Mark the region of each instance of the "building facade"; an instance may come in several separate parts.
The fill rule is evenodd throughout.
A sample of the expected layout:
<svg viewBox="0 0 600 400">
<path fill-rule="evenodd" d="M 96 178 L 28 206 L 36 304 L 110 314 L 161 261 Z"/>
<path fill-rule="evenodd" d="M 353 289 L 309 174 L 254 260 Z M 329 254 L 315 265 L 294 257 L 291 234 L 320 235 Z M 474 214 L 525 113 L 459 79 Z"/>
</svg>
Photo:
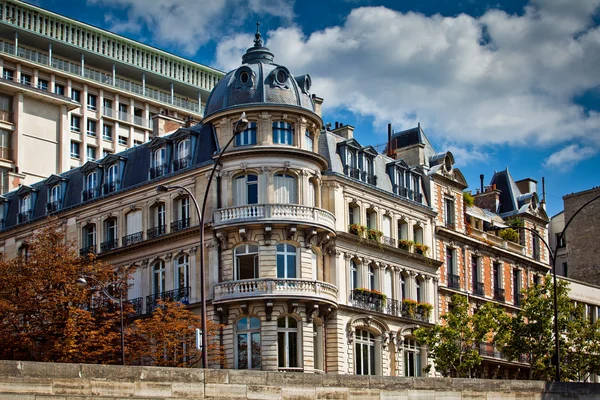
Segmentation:
<svg viewBox="0 0 600 400">
<path fill-rule="evenodd" d="M 184 120 L 201 118 L 210 92 L 223 75 L 220 71 L 184 59 L 126 38 L 62 16 L 18 0 L 0 1 L 0 194 L 15 189 L 22 184 L 29 184 L 82 165 L 86 162 L 100 159 L 148 141 L 152 137 L 181 126 Z"/>
</svg>

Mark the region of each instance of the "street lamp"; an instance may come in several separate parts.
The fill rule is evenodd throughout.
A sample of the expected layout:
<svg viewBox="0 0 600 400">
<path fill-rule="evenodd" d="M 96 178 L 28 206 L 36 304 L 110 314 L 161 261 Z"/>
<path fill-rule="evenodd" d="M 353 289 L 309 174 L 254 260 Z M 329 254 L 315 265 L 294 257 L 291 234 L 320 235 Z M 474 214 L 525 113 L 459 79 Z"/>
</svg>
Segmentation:
<svg viewBox="0 0 600 400">
<path fill-rule="evenodd" d="M 567 222 L 562 231 L 557 238 L 554 251 L 552 251 L 546 240 L 536 230 L 525 227 L 519 227 L 519 228 L 530 231 L 538 237 L 549 251 L 552 267 L 553 276 L 554 320 L 555 352 L 554 357 L 556 365 L 555 381 L 560 382 L 561 380 L 560 365 L 560 343 L 559 338 L 558 315 L 557 283 L 556 270 L 556 254 L 559 244 L 562 240 L 565 232 L 567 228 L 576 216 L 587 206 L 594 201 L 600 198 L 600 194 L 587 202 L 576 211 Z M 496 224 L 492 226 L 492 230 L 504 229 L 510 227 L 505 225 Z"/>
<path fill-rule="evenodd" d="M 160 185 L 156 187 L 156 192 L 163 193 L 173 189 L 178 189 L 186 191 L 192 200 L 194 204 L 199 217 L 200 241 L 200 281 L 201 303 L 201 327 L 204 337 L 202 341 L 202 363 L 204 368 L 208 368 L 208 354 L 206 327 L 207 323 L 205 282 L 204 247 L 204 238 L 205 212 L 210 186 L 217 168 L 223 155 L 236 137 L 239 134 L 247 129 L 249 123 L 244 112 L 235 123 L 233 129 L 233 134 L 225 146 L 221 151 L 213 167 L 205 188 L 205 192 L 201 209 L 196 199 L 190 190 L 185 187 L 177 185 L 166 186 Z"/>
<path fill-rule="evenodd" d="M 121 365 L 125 365 L 125 355 L 124 332 L 124 322 L 123 303 L 123 299 L 122 292 L 119 288 L 119 299 L 111 295 L 104 286 L 114 284 L 110 282 L 104 284 L 95 278 L 90 276 L 80 276 L 76 281 L 76 285 L 80 288 L 86 288 L 88 285 L 86 278 L 96 282 L 100 287 L 103 294 L 109 299 L 114 302 L 119 304 L 120 310 L 120 316 L 121 350 Z"/>
</svg>

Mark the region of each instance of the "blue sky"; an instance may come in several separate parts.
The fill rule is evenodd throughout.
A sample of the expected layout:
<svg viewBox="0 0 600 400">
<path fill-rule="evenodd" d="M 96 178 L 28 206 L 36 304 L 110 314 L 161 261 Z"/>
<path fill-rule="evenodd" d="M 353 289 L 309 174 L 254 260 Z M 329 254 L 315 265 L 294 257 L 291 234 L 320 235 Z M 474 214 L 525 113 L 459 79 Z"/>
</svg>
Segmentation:
<svg viewBox="0 0 600 400">
<path fill-rule="evenodd" d="M 227 71 L 239 65 L 244 50 L 251 45 L 256 21 L 260 21 L 266 44 L 275 54 L 275 61 L 286 66 L 295 74 L 309 73 L 313 81 L 313 92 L 324 99 L 324 122 L 338 121 L 355 126 L 355 136 L 362 145 L 377 145 L 386 142 L 388 122 L 398 131 L 421 124 L 437 151 L 451 151 L 473 190 L 479 186 L 479 174 L 484 174 L 487 183 L 495 170 L 509 169 L 516 180 L 529 177 L 538 181 L 541 193 L 541 178 L 545 176 L 549 216 L 562 210 L 562 196 L 599 185 L 593 172 L 600 168 L 600 0 L 532 0 L 528 1 L 424 0 L 419 1 L 335 0 L 327 1 L 243 0 L 36 0 L 37 5 L 160 48 L 175 54 Z"/>
</svg>

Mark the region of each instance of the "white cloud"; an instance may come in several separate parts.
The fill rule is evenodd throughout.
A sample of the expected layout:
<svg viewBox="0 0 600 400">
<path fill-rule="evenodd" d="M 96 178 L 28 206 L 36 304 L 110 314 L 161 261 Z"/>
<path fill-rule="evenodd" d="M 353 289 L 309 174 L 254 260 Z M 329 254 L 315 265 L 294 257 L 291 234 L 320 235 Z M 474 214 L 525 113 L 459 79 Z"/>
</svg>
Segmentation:
<svg viewBox="0 0 600 400">
<path fill-rule="evenodd" d="M 586 147 L 573 144 L 565 147 L 549 156 L 544 163 L 544 167 L 557 167 L 563 170 L 568 170 L 570 169 L 580 162 L 596 155 L 597 151 L 593 148 L 588 146 Z"/>
<path fill-rule="evenodd" d="M 159 45 L 182 51 L 188 55 L 194 55 L 201 46 L 214 39 L 233 32 L 254 16 L 278 17 L 284 22 L 289 24 L 294 18 L 293 7 L 293 1 L 279 0 L 221 0 L 217 1 L 205 0 L 87 0 L 89 4 L 97 4 L 123 10 L 117 16 L 113 12 L 105 14 L 105 20 L 109 25 L 110 30 L 121 33 L 139 33 L 143 27 L 147 28 L 152 36 L 152 40 Z"/>
<path fill-rule="evenodd" d="M 464 14 L 452 17 L 397 12 L 383 7 L 365 7 L 352 10 L 343 24 L 305 35 L 298 27 L 287 27 L 268 32 L 266 45 L 274 52 L 277 62 L 289 67 L 294 74 L 310 73 L 313 79 L 313 92 L 325 99 L 325 110 L 346 108 L 355 113 L 374 117 L 376 126 L 382 127 L 391 121 L 396 129 L 414 127 L 419 120 L 430 136 L 437 136 L 438 140 L 481 147 L 489 144 L 546 145 L 585 138 L 600 147 L 600 113 L 587 110 L 573 102 L 573 97 L 600 87 L 600 28 L 593 23 L 592 15 L 598 11 L 600 0 L 582 2 L 546 0 L 533 0 L 520 15 L 510 15 L 500 10 L 490 10 L 477 19 Z M 244 51 L 252 43 L 249 34 L 224 38 L 217 48 L 217 65 L 227 70 L 237 67 Z M 378 129 L 384 135 L 385 129 Z"/>
</svg>

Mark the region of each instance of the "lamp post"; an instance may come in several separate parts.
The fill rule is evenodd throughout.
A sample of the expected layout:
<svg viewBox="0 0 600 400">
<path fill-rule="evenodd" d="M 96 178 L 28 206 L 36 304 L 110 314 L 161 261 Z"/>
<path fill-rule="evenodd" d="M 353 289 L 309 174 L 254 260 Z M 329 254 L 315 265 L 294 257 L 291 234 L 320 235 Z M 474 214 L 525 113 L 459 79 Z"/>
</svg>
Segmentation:
<svg viewBox="0 0 600 400">
<path fill-rule="evenodd" d="M 110 294 L 105 288 L 106 284 L 107 285 L 113 284 L 109 282 L 104 284 L 95 278 L 90 276 L 80 276 L 76 281 L 76 285 L 82 289 L 87 287 L 88 285 L 86 278 L 95 281 L 101 288 L 101 292 L 109 299 L 114 302 L 119 304 L 120 310 L 120 316 L 121 350 L 121 365 L 125 365 L 125 355 L 124 332 L 124 324 L 123 301 L 123 297 L 122 292 L 119 288 L 119 299 Z"/>
<path fill-rule="evenodd" d="M 204 238 L 205 216 L 206 207 L 210 186 L 217 168 L 220 164 L 221 158 L 238 134 L 239 134 L 248 128 L 248 122 L 244 111 L 234 125 L 233 134 L 225 146 L 220 152 L 218 157 L 212 169 L 208 180 L 206 184 L 205 189 L 202 207 L 200 208 L 196 199 L 190 190 L 185 187 L 177 185 L 166 186 L 160 185 L 156 187 L 156 191 L 160 193 L 175 189 L 180 189 L 186 191 L 192 200 L 194 204 L 199 217 L 200 241 L 200 281 L 201 303 L 201 329 L 204 336 L 202 342 L 202 360 L 203 368 L 208 368 L 208 354 L 206 327 L 207 323 L 206 302 L 205 279 L 204 248 Z"/>
<path fill-rule="evenodd" d="M 554 357 L 556 364 L 555 381 L 560 382 L 561 380 L 560 365 L 560 343 L 559 338 L 558 315 L 557 283 L 556 270 L 556 254 L 559 244 L 562 240 L 565 232 L 567 228 L 576 216 L 586 207 L 595 200 L 600 199 L 600 194 L 585 203 L 575 212 L 567 222 L 565 226 L 558 236 L 554 250 L 552 250 L 547 242 L 536 230 L 525 227 L 519 227 L 519 228 L 530 231 L 538 237 L 549 251 L 550 258 L 552 266 L 553 278 L 554 327 L 555 345 L 555 350 Z M 508 228 L 508 226 L 502 225 L 493 225 L 492 228 L 501 229 Z"/>
</svg>

